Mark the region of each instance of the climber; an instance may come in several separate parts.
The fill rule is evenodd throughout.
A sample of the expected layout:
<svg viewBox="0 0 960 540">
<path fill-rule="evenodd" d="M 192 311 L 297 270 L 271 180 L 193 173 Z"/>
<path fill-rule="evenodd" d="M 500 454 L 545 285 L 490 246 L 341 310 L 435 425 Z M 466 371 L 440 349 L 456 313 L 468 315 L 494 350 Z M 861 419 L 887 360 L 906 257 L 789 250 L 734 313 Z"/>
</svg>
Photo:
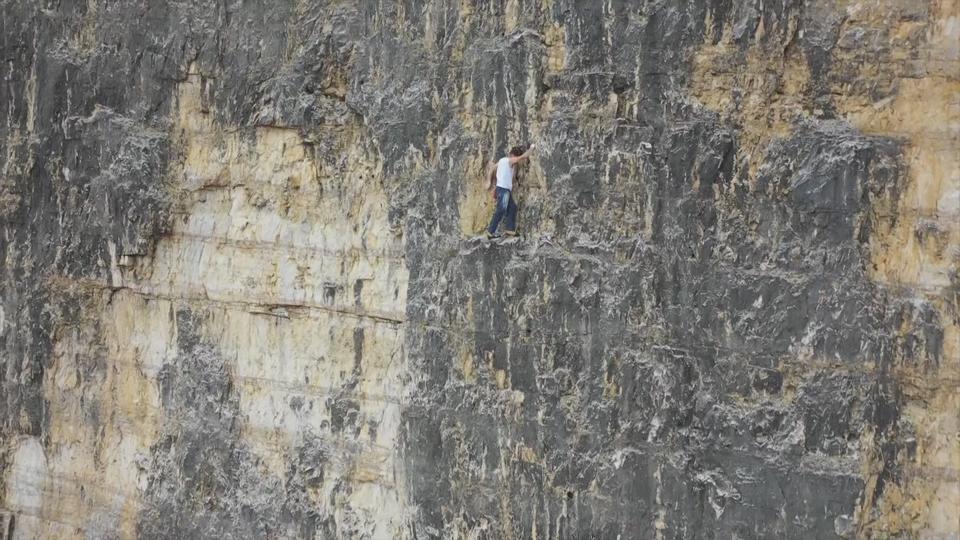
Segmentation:
<svg viewBox="0 0 960 540">
<path fill-rule="evenodd" d="M 495 201 L 495 210 L 485 237 L 489 239 L 498 238 L 497 229 L 502 219 L 506 217 L 505 232 L 506 236 L 516 236 L 516 217 L 517 207 L 512 196 L 515 167 L 529 158 L 534 147 L 532 143 L 525 152 L 518 145 L 512 148 L 508 156 L 490 164 L 487 175 L 490 180 L 489 190 Z"/>
</svg>

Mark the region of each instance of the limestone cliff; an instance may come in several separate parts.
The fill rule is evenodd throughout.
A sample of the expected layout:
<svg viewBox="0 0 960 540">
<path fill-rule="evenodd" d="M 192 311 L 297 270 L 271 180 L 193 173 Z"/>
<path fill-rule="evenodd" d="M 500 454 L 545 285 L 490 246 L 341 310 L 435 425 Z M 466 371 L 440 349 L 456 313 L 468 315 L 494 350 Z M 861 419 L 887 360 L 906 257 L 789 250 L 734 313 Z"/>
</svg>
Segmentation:
<svg viewBox="0 0 960 540">
<path fill-rule="evenodd" d="M 957 0 L 537 0 L 229 0 L 0 0 L 0 538 L 951 538 L 960 533 L 960 9 Z M 517 180 L 521 239 L 491 242 L 478 237 L 492 209 L 481 178 L 487 162 L 513 145 L 533 141 L 536 155 Z"/>
</svg>

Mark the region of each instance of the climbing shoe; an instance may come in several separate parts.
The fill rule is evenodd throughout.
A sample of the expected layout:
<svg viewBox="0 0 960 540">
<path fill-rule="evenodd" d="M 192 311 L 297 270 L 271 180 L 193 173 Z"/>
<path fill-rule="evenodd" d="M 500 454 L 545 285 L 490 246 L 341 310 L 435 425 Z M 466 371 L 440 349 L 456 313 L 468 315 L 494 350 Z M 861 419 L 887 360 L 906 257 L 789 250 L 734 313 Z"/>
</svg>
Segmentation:
<svg viewBox="0 0 960 540">
<path fill-rule="evenodd" d="M 516 237 L 519 235 L 516 231 L 512 231 L 508 230 L 504 232 L 504 235 L 507 237 Z"/>
<path fill-rule="evenodd" d="M 497 239 L 501 237 L 501 236 L 502 235 L 493 233 L 487 232 L 485 232 L 486 239 L 491 240 Z"/>
</svg>

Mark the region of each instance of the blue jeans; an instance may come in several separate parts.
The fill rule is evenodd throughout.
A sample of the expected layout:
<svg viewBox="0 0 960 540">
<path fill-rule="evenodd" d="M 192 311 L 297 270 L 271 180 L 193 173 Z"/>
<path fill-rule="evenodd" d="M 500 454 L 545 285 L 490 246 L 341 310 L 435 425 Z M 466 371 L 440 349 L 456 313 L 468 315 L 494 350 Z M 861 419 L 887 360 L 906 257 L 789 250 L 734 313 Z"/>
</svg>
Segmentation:
<svg viewBox="0 0 960 540">
<path fill-rule="evenodd" d="M 506 221 L 505 226 L 507 230 L 512 231 L 516 230 L 516 219 L 517 207 L 512 198 L 511 190 L 499 187 L 496 187 L 495 195 L 496 203 L 496 207 L 488 231 L 491 234 L 495 234 L 500 221 L 505 217 Z"/>
</svg>

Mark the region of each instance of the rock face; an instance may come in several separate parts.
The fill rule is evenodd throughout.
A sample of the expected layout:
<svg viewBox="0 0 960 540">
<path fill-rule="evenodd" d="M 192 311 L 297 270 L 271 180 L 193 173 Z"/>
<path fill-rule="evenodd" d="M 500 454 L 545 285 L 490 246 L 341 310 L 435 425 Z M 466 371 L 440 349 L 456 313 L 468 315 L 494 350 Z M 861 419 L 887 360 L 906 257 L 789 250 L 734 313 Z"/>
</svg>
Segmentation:
<svg viewBox="0 0 960 540">
<path fill-rule="evenodd" d="M 828 0 L 460 1 L 0 1 L 0 249 L 0 538 L 716 538 L 947 537 L 960 534 L 960 61 L 958 1 Z M 477 238 L 493 208 L 482 182 L 487 161 L 528 140 L 538 146 L 517 180 L 521 239 L 492 242 Z"/>
</svg>

